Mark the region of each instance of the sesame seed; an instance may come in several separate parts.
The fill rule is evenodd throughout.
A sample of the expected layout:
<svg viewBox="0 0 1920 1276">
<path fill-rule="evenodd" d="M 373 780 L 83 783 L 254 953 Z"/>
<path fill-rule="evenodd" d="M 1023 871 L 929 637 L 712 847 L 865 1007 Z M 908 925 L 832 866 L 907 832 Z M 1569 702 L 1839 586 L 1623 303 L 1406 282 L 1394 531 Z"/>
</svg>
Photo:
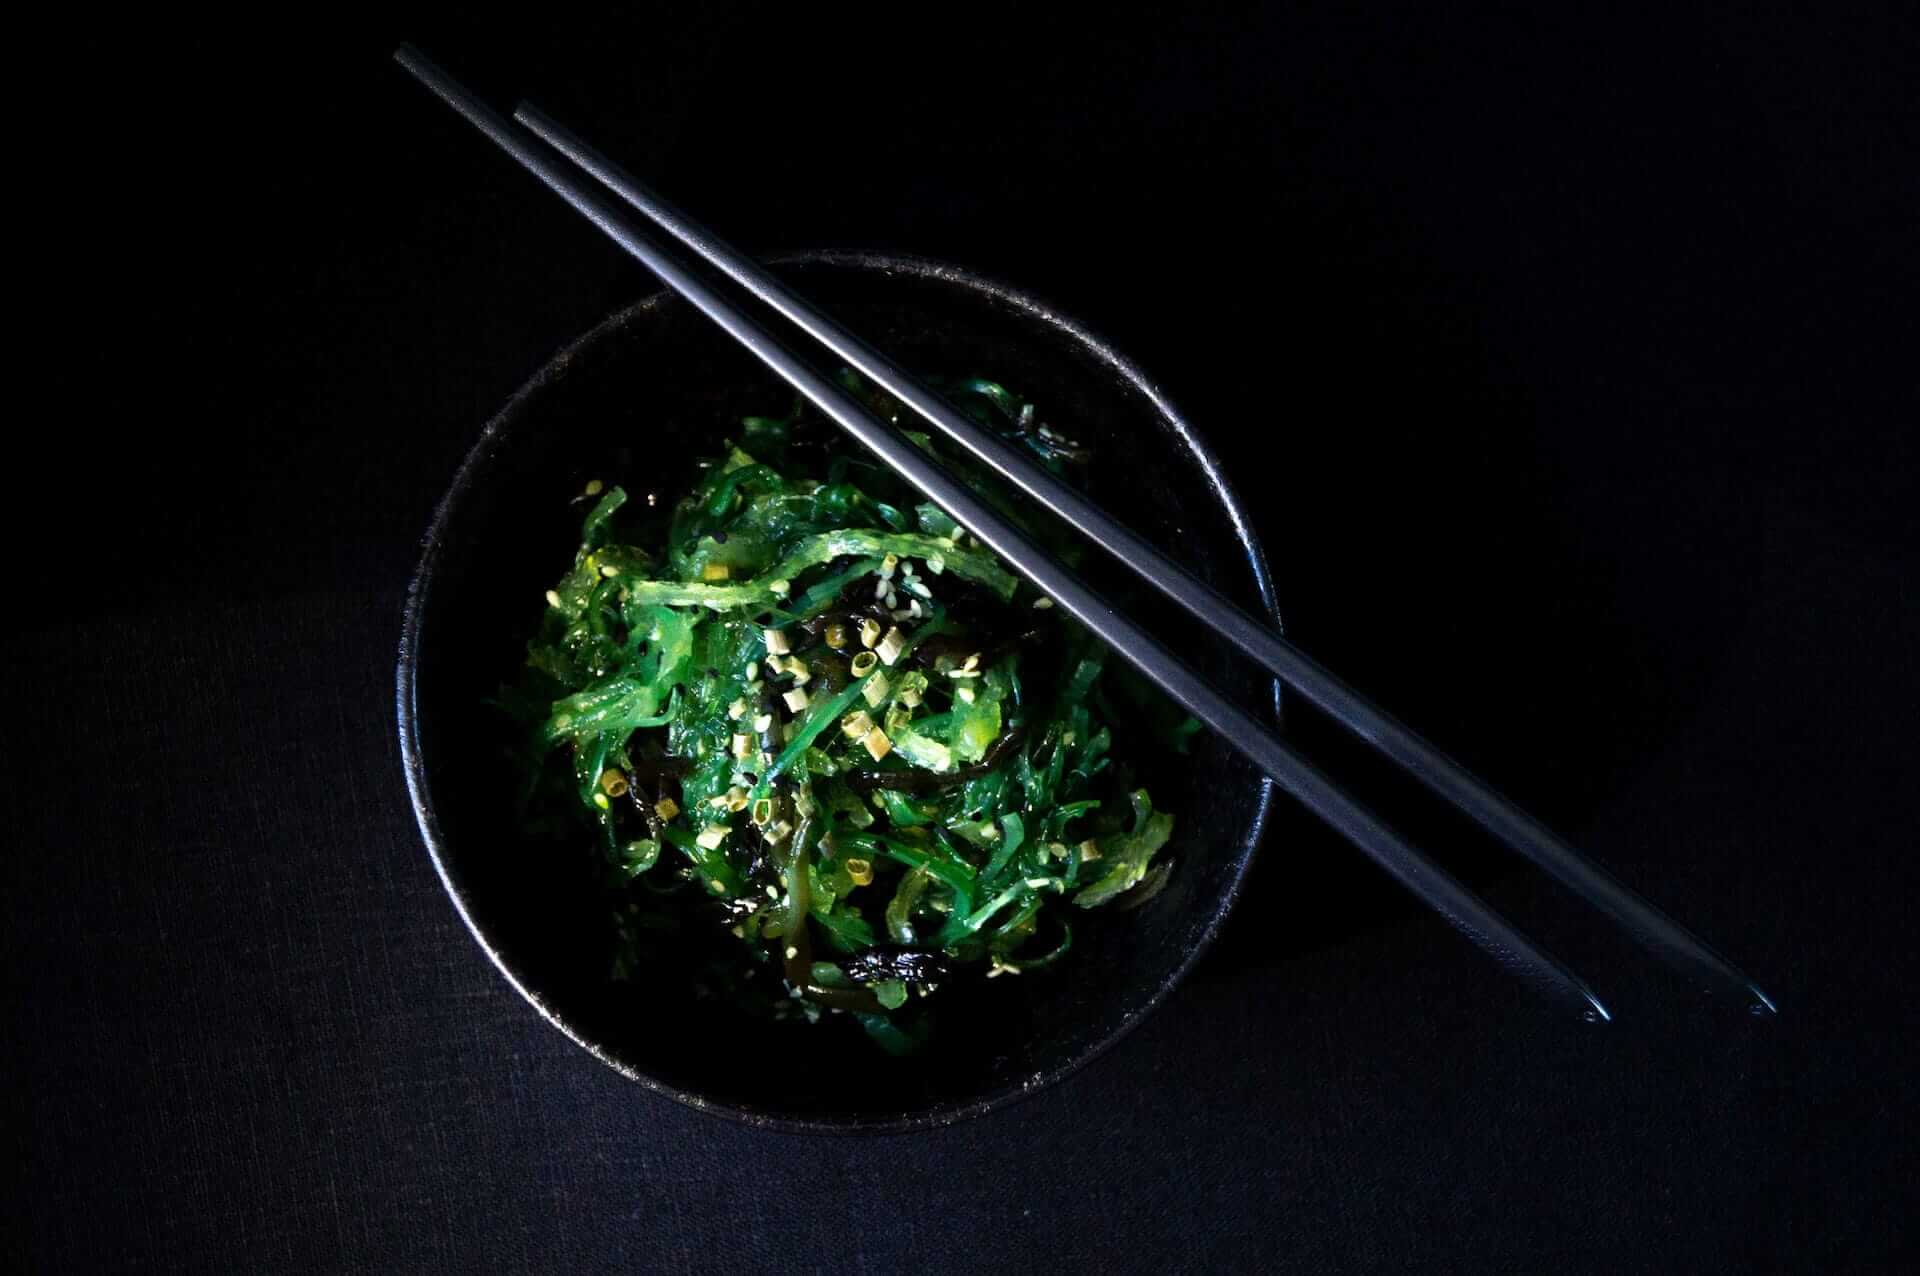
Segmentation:
<svg viewBox="0 0 1920 1276">
<path fill-rule="evenodd" d="M 619 569 L 615 566 L 609 564 L 600 566 L 600 572 L 603 577 L 608 578 L 613 578 L 619 576 Z"/>
<path fill-rule="evenodd" d="M 1042 595 L 1033 602 L 1032 607 L 1037 610 L 1041 610 L 1050 609 L 1054 604 L 1052 599 Z"/>
<path fill-rule="evenodd" d="M 585 486 L 584 491 L 586 495 L 590 497 L 599 495 L 603 489 L 604 485 L 602 480 L 596 478 L 588 481 Z"/>
<path fill-rule="evenodd" d="M 763 733 L 771 727 L 773 719 L 771 714 L 762 714 L 753 718 L 752 725 L 755 733 Z"/>
<path fill-rule="evenodd" d="M 784 951 L 786 959 L 791 960 L 797 958 L 798 954 L 798 949 L 794 946 L 787 946 Z"/>
<path fill-rule="evenodd" d="M 750 661 L 746 667 L 744 673 L 745 679 L 750 683 L 759 678 L 760 667 L 758 661 Z"/>
<path fill-rule="evenodd" d="M 790 591 L 790 582 L 783 579 L 771 581 L 768 587 L 770 592 L 777 597 L 786 597 Z"/>
<path fill-rule="evenodd" d="M 560 596 L 556 590 L 548 589 L 545 594 L 545 599 L 552 608 L 559 609 L 562 605 L 562 601 Z"/>
</svg>

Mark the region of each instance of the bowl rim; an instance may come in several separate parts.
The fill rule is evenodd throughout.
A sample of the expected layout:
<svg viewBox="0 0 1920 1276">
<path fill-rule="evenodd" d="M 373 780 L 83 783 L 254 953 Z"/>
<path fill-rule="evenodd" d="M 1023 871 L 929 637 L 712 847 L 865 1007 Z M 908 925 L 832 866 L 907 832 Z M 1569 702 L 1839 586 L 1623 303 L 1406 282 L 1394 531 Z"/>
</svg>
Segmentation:
<svg viewBox="0 0 1920 1276">
<path fill-rule="evenodd" d="M 901 1133 L 945 1127 L 1005 1107 L 1069 1077 L 1111 1049 L 1157 1009 L 1209 949 L 1239 899 L 1274 806 L 1275 783 L 1263 776 L 1248 833 L 1238 852 L 1225 890 L 1181 961 L 1158 982 L 1138 1008 L 1064 1062 L 972 1099 L 876 1117 L 808 1117 L 765 1111 L 667 1083 L 607 1051 L 521 978 L 475 917 L 465 885 L 452 868 L 428 788 L 417 715 L 417 674 L 422 620 L 435 582 L 453 507 L 477 481 L 497 441 L 513 428 L 527 406 L 585 350 L 626 326 L 637 316 L 678 299 L 663 288 L 621 307 L 560 348 L 525 381 L 483 427 L 434 511 L 406 597 L 396 672 L 396 714 L 402 763 L 415 819 L 436 872 L 465 927 L 501 975 L 546 1021 L 603 1064 L 650 1091 L 707 1114 L 728 1117 L 753 1127 L 795 1133 Z M 1278 629 L 1282 623 L 1263 546 L 1218 458 L 1183 414 L 1144 373 L 1105 338 L 1028 291 L 953 263 L 918 255 L 876 251 L 807 250 L 769 256 L 765 263 L 777 267 L 824 267 L 933 281 L 987 298 L 1057 331 L 1076 344 L 1145 399 L 1167 429 L 1185 446 L 1226 516 L 1252 574 L 1265 617 Z M 1274 714 L 1281 714 L 1281 686 L 1274 682 Z"/>
</svg>

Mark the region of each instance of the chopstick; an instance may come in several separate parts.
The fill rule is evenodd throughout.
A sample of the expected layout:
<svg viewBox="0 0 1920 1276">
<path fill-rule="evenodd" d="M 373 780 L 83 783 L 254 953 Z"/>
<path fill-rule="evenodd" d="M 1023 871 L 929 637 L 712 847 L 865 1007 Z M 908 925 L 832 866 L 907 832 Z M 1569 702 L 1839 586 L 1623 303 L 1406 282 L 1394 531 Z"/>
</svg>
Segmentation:
<svg viewBox="0 0 1920 1276">
<path fill-rule="evenodd" d="M 732 336 L 898 473 L 942 507 L 1148 677 L 1414 893 L 1511 970 L 1594 1021 L 1608 1018 L 1604 1005 L 1577 977 L 1242 711 L 975 497 L 971 490 L 786 349 L 772 335 L 658 248 L 612 204 L 516 126 L 473 97 L 419 53 L 404 46 L 395 57 L 411 73 Z M 1144 545 L 1085 502 L 1077 502 L 1102 544 Z M 863 359 L 886 372 L 875 381 L 912 384 L 876 353 L 862 347 Z M 704 239 L 721 260 L 745 260 L 680 219 L 689 236 Z M 1656 910 L 1638 902 L 1724 966 L 1724 962 Z M 604 161 L 598 177 L 631 183 Z M 818 322 L 819 315 L 793 297 L 791 309 Z M 942 409 L 940 402 L 916 387 L 913 398 Z M 1167 562 L 1148 546 L 1150 570 Z M 1752 994 L 1766 1000 L 1736 971 L 1732 972 Z M 1224 635 L 1245 651 L 1248 645 L 1229 631 Z M 1182 573 L 1185 583 L 1203 592 L 1206 587 Z M 853 348 L 851 336 L 836 332 L 836 340 Z M 1212 622 L 1213 605 L 1195 613 Z M 1100 535 L 1116 528 L 1125 539 Z M 1345 690 L 1327 674 L 1326 685 Z M 1265 632 L 1236 612 L 1254 631 Z M 1597 866 L 1586 867 L 1611 882 Z"/>
<path fill-rule="evenodd" d="M 1053 513 L 1165 596 L 1517 852 L 1556 879 L 1673 966 L 1743 998 L 1755 1012 L 1772 1013 L 1775 1005 L 1751 979 L 1699 937 L 1308 656 L 1273 629 L 1251 616 L 994 433 L 980 427 L 885 356 L 707 229 L 698 224 L 538 108 L 522 102 L 514 117 L 656 225 L 865 376 L 1027 496 Z"/>
</svg>

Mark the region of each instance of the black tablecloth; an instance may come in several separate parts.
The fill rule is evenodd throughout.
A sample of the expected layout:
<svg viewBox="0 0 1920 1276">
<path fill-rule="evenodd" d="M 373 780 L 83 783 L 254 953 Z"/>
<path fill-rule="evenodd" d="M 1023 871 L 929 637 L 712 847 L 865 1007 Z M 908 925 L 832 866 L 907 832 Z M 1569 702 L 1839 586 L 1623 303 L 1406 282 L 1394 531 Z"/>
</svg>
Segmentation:
<svg viewBox="0 0 1920 1276">
<path fill-rule="evenodd" d="M 1916 508 L 1912 25 L 1877 13 L 1674 15 L 1653 24 L 1434 7 L 1363 17 L 1332 7 L 1150 24 L 955 11 L 914 30 L 706 6 L 692 13 L 527 28 L 429 22 L 205 41 L 92 33 L 61 62 L 21 270 L 55 272 L 9 413 L 20 440 L 53 447 L 8 475 L 17 617 L 5 639 L 6 1142 L 18 1171 L 0 1252 L 25 1269 L 462 1270 L 1672 1270 L 1883 1268 L 1900 1256 L 1913 1207 L 1915 709 L 1920 700 Z M 619 1078 L 539 1020 L 468 939 L 417 841 L 398 762 L 390 699 L 400 606 L 419 531 L 479 423 L 554 348 L 649 283 L 382 59 L 398 37 L 417 39 L 503 103 L 526 91 L 754 249 L 871 245 L 953 258 L 1049 295 L 1133 354 L 1220 446 L 1258 513 L 1294 636 L 1727 948 L 1778 998 L 1777 1021 L 1704 1003 L 1440 814 L 1416 824 L 1428 843 L 1595 977 L 1617 1021 L 1596 1029 L 1537 1002 L 1304 819 L 1283 820 L 1223 941 L 1165 1009 L 1082 1074 L 1006 1111 L 933 1134 L 848 1140 L 770 1135 L 680 1108 Z M 1304 714 L 1300 739 L 1383 803 L 1406 795 Z"/>
</svg>

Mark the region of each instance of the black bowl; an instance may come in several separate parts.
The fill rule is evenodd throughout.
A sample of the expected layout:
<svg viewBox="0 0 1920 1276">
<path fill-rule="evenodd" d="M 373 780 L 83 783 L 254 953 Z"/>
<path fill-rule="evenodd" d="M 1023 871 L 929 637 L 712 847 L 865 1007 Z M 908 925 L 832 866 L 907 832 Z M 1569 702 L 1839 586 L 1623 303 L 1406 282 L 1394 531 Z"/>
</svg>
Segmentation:
<svg viewBox="0 0 1920 1276">
<path fill-rule="evenodd" d="M 423 839 L 464 921 L 510 982 L 558 1028 L 622 1074 L 689 1105 L 766 1126 L 820 1130 L 923 1128 L 984 1112 L 1060 1079 L 1117 1041 L 1166 995 L 1207 946 L 1233 903 L 1270 811 L 1271 784 L 1219 742 L 1200 736 L 1186 757 L 1167 756 L 1149 777 L 1156 804 L 1178 813 L 1174 871 L 1163 893 L 1135 911 L 1079 923 L 1074 950 L 1049 972 L 947 985 L 932 1050 L 905 1061 L 883 1056 L 849 1023 L 775 1025 L 746 1021 L 690 995 L 691 979 L 668 969 L 625 984 L 608 979 L 612 933 L 590 854 L 557 854 L 516 834 L 505 722 L 485 702 L 520 664 L 548 589 L 571 557 L 581 511 L 567 502 L 593 476 L 673 499 L 721 429 L 747 414 L 779 414 L 793 395 L 683 302 L 662 293 L 618 312 L 558 354 L 488 424 L 439 506 L 411 589 L 398 668 L 398 717 L 404 764 Z M 1264 557 L 1216 459 L 1144 376 L 1097 337 L 1033 298 L 948 265 L 887 256 L 812 254 L 777 263 L 800 288 L 919 373 L 992 375 L 1042 406 L 1045 417 L 1096 446 L 1093 492 L 1217 587 L 1253 609 L 1275 613 Z M 1277 689 L 1182 621 L 1165 628 L 1207 675 L 1247 704 L 1277 697 Z M 1141 596 L 1089 561 L 1089 573 L 1124 600 Z"/>
</svg>

